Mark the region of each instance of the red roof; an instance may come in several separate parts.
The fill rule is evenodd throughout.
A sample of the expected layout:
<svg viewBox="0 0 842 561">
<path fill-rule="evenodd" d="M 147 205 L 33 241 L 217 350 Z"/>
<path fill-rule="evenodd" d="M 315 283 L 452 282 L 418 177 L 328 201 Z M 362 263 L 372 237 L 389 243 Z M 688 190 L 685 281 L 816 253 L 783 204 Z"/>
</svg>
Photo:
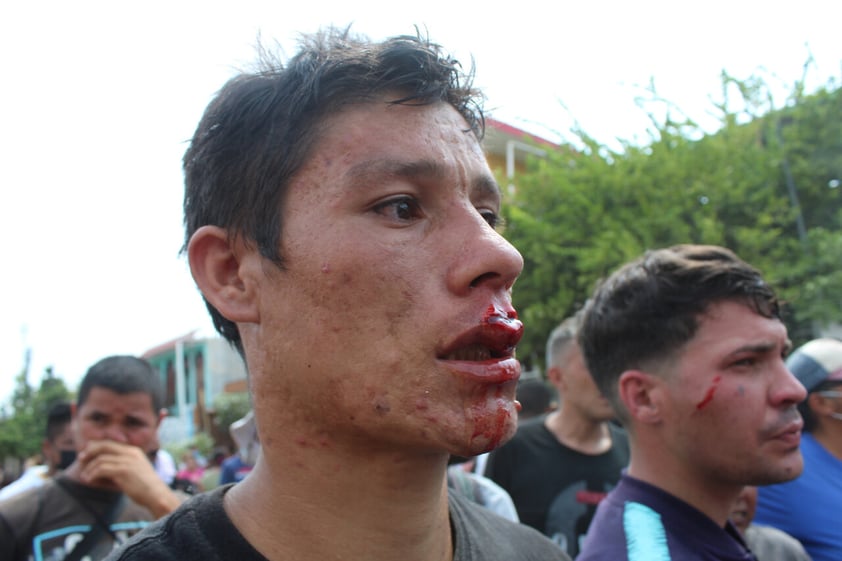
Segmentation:
<svg viewBox="0 0 842 561">
<path fill-rule="evenodd" d="M 182 342 L 192 341 L 195 339 L 195 335 L 198 330 L 194 330 L 186 334 L 158 345 L 146 351 L 142 354 L 142 358 L 147 359 L 175 349 L 177 343 Z"/>
<path fill-rule="evenodd" d="M 527 132 L 514 126 L 510 125 L 489 117 L 486 117 L 485 121 L 487 129 L 492 129 L 501 133 L 502 134 L 519 139 L 527 138 L 537 144 L 546 146 L 552 148 L 558 147 L 558 144 L 549 140 Z"/>
</svg>

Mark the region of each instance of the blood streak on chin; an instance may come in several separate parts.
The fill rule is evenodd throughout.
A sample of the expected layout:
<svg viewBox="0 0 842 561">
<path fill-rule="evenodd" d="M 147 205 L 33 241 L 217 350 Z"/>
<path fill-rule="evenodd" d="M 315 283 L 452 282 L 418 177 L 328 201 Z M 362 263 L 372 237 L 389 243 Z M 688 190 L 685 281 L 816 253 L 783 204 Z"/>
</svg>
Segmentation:
<svg viewBox="0 0 842 561">
<path fill-rule="evenodd" d="M 711 385 L 707 391 L 704 397 L 696 406 L 696 410 L 701 410 L 709 404 L 713 399 L 715 393 L 721 380 L 721 376 L 717 375 L 713 380 Z"/>
<path fill-rule="evenodd" d="M 511 415 L 509 410 L 501 401 L 503 398 L 503 387 L 498 387 L 495 389 L 494 402 L 497 406 L 492 413 L 486 412 L 486 407 L 480 406 L 474 408 L 474 415 L 475 427 L 472 437 L 472 442 L 480 438 L 485 442 L 485 448 L 489 451 L 498 447 L 504 437 L 508 435 L 507 429 L 511 422 Z"/>
</svg>

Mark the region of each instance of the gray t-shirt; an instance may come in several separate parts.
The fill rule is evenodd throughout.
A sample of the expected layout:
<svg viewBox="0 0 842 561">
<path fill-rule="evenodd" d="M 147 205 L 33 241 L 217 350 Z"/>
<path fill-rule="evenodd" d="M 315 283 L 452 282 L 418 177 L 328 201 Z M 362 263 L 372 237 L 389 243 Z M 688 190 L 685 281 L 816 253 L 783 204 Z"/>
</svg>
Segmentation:
<svg viewBox="0 0 842 561">
<path fill-rule="evenodd" d="M 267 561 L 242 535 L 223 510 L 223 496 L 232 485 L 227 485 L 194 497 L 169 516 L 149 526 L 126 545 L 108 557 L 106 561 L 221 561 L 234 559 L 238 561 Z M 570 561 L 569 557 L 554 544 L 536 530 L 507 520 L 461 497 L 450 495 L 450 514 L 455 542 L 454 561 Z"/>
<path fill-rule="evenodd" d="M 118 503 L 121 493 L 89 487 L 73 481 L 60 475 L 57 479 L 48 481 L 42 486 L 22 493 L 0 503 L 0 559 L 7 561 L 61 561 L 92 531 L 100 532 L 99 538 L 91 545 L 86 556 L 87 560 L 98 561 L 155 519 L 149 511 L 125 497 Z M 108 512 L 114 507 L 114 518 L 106 529 L 98 529 L 97 516 L 104 523 Z"/>
<path fill-rule="evenodd" d="M 811 561 L 810 557 L 800 542 L 790 535 L 776 528 L 760 525 L 752 524 L 746 529 L 745 536 L 746 543 L 758 559 L 762 561 Z"/>
</svg>

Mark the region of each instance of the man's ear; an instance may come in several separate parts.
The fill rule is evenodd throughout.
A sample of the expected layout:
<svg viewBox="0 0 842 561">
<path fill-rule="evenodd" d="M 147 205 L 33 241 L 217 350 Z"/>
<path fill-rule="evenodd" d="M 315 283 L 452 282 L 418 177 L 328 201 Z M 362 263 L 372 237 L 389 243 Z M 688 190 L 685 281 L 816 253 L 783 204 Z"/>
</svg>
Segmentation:
<svg viewBox="0 0 842 561">
<path fill-rule="evenodd" d="M 809 408 L 817 415 L 822 416 L 826 415 L 835 411 L 832 401 L 822 396 L 820 392 L 813 392 L 808 395 L 807 400 Z"/>
<path fill-rule="evenodd" d="M 188 258 L 192 275 L 198 287 L 207 301 L 226 318 L 236 323 L 256 323 L 259 319 L 257 300 L 257 284 L 253 276 L 255 260 L 260 260 L 257 252 L 248 249 L 242 241 L 231 239 L 224 229 L 214 226 L 203 226 L 192 235 L 188 247 Z"/>
<path fill-rule="evenodd" d="M 548 382 L 554 386 L 558 387 L 561 382 L 562 376 L 561 368 L 557 366 L 554 366 L 547 369 L 546 374 L 546 378 Z"/>
<path fill-rule="evenodd" d="M 647 424 L 656 424 L 662 420 L 662 415 L 660 395 L 662 390 L 659 378 L 645 372 L 637 370 L 628 370 L 621 375 L 618 382 L 618 392 L 631 418 L 639 422 Z"/>
</svg>

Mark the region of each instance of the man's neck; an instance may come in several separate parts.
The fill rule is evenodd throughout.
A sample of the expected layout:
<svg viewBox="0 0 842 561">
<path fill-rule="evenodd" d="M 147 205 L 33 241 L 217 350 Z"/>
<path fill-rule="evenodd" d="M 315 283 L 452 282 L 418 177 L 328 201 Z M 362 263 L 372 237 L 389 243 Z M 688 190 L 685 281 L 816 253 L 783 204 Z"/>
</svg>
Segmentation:
<svg viewBox="0 0 842 561">
<path fill-rule="evenodd" d="M 249 476 L 226 494 L 224 505 L 231 520 L 249 542 L 269 560 L 294 559 L 303 561 L 333 559 L 363 560 L 372 559 L 400 559 L 404 561 L 451 561 L 454 553 L 449 515 L 445 474 L 446 458 L 398 458 L 387 455 L 339 459 L 313 453 L 310 462 L 301 463 L 302 458 L 278 453 L 274 458 L 264 453 Z"/>
<path fill-rule="evenodd" d="M 594 455 L 602 454 L 611 448 L 612 444 L 611 434 L 607 422 L 588 419 L 568 408 L 562 404 L 558 410 L 551 413 L 545 418 L 544 425 L 557 439 L 560 443 L 583 454 Z"/>
<path fill-rule="evenodd" d="M 724 527 L 730 514 L 732 506 L 743 486 L 731 485 L 714 487 L 708 478 L 701 482 L 696 474 L 686 472 L 681 465 L 671 461 L 671 455 L 650 454 L 645 456 L 637 452 L 632 444 L 630 464 L 627 470 L 628 475 L 657 487 L 692 506 L 710 518 L 720 527 Z"/>
</svg>

